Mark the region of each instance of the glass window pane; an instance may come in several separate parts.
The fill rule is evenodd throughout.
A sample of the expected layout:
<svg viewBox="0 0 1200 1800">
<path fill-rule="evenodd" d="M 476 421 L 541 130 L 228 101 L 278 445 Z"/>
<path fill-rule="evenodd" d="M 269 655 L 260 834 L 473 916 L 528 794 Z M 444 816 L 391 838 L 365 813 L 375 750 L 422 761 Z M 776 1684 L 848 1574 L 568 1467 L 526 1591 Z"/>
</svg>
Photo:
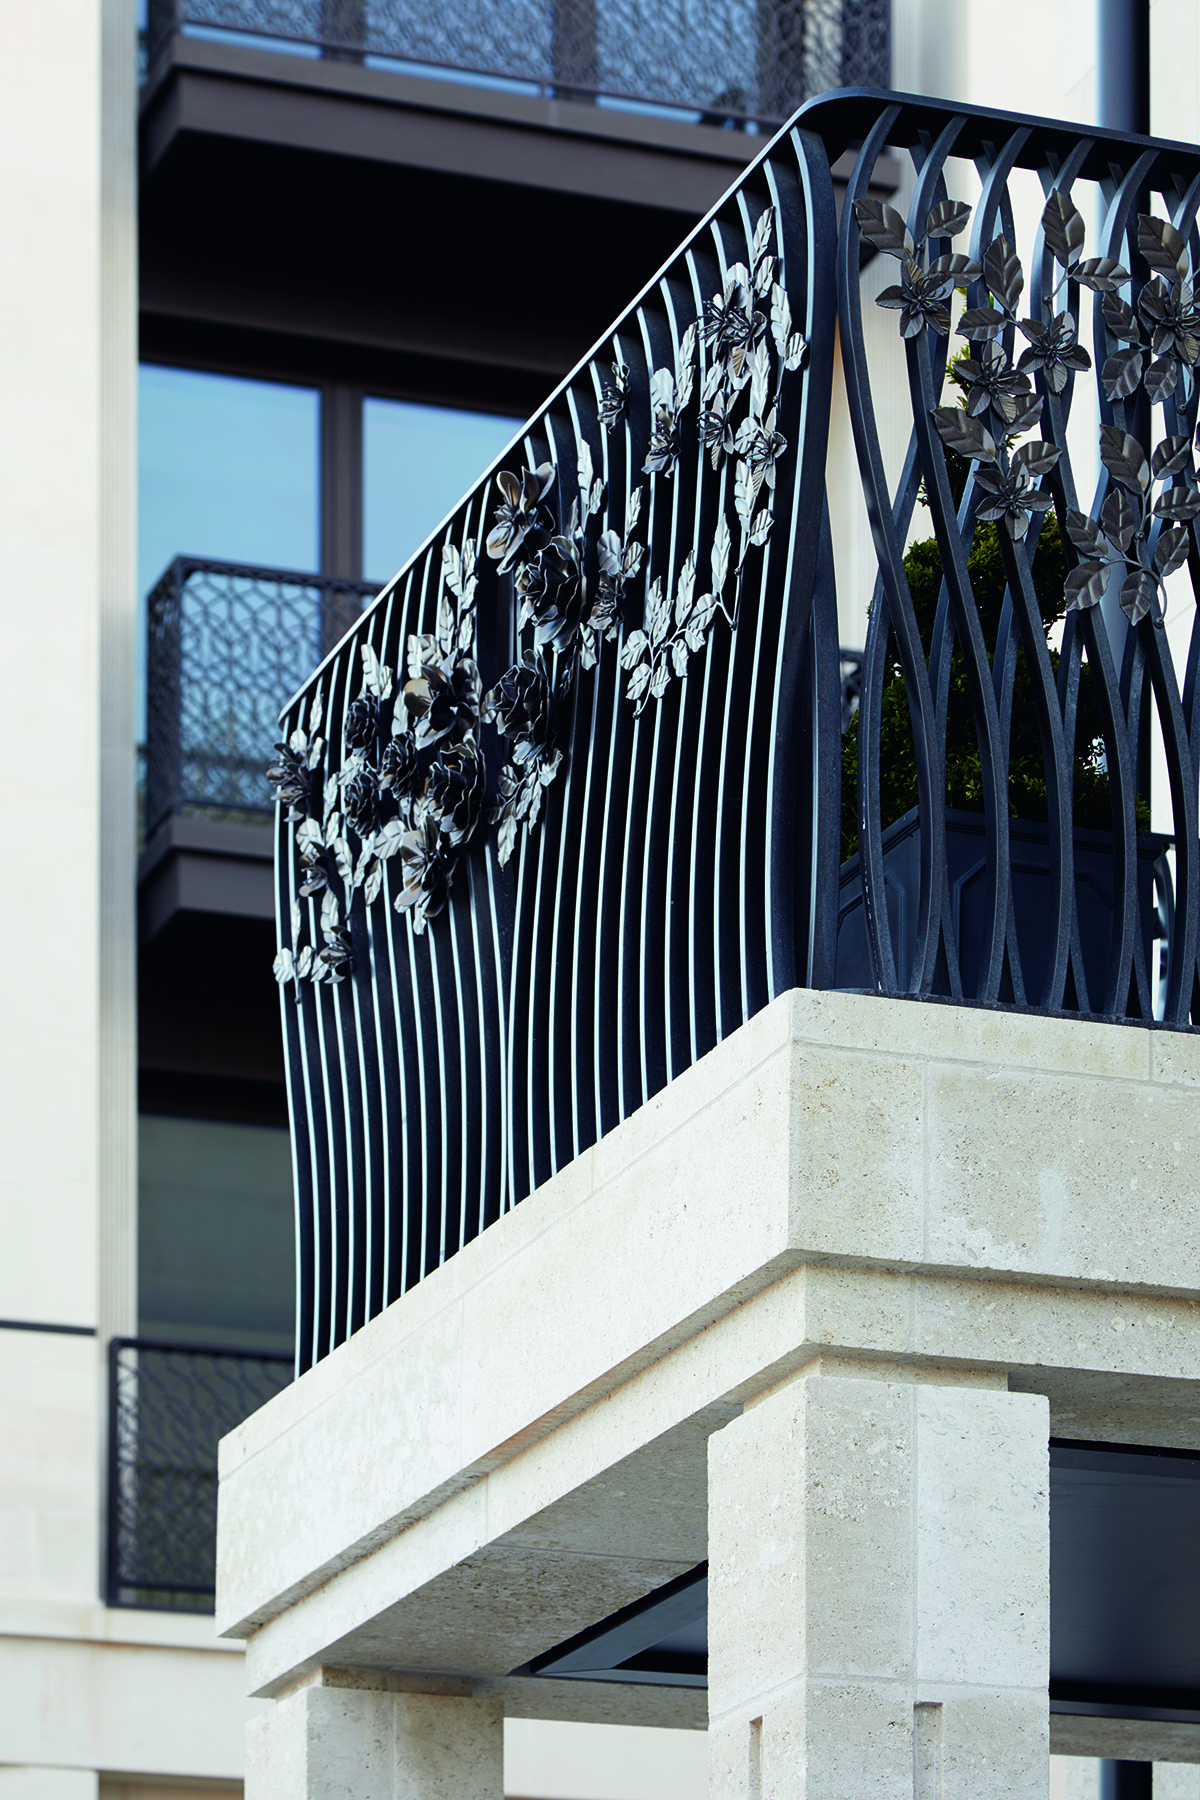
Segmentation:
<svg viewBox="0 0 1200 1800">
<path fill-rule="evenodd" d="M 294 1275 L 292 1170 L 289 1132 L 280 1128 L 144 1115 L 139 1120 L 138 1310 L 141 1335 L 184 1342 L 291 1350 L 294 1326 Z"/>
<path fill-rule="evenodd" d="M 175 555 L 188 554 L 309 571 L 319 566 L 319 391 L 312 389 L 153 365 L 142 365 L 139 380 L 139 588 L 143 596 Z"/>
<path fill-rule="evenodd" d="M 507 444 L 523 421 L 508 417 L 368 397 L 364 405 L 364 574 L 382 584 L 403 565 Z"/>
</svg>

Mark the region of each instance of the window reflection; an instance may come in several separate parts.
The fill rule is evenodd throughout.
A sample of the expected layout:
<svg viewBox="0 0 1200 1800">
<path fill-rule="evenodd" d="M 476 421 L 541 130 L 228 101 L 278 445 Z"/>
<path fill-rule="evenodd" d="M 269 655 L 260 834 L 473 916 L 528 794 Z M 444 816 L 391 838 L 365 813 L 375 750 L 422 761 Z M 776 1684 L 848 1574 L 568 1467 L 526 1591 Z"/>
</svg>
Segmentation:
<svg viewBox="0 0 1200 1800">
<path fill-rule="evenodd" d="M 141 365 L 139 383 L 139 586 L 143 596 L 175 555 L 188 554 L 309 571 L 318 568 L 320 397 L 316 389 L 154 365 Z"/>
<path fill-rule="evenodd" d="M 364 403 L 364 575 L 382 584 L 413 554 L 515 434 L 522 421 L 509 417 L 369 397 Z"/>
<path fill-rule="evenodd" d="M 139 1331 L 144 1336 L 193 1343 L 233 1344 L 287 1350 L 292 1348 L 294 1303 L 292 1165 L 288 1131 L 269 1127 L 143 1115 L 139 1122 Z"/>
</svg>

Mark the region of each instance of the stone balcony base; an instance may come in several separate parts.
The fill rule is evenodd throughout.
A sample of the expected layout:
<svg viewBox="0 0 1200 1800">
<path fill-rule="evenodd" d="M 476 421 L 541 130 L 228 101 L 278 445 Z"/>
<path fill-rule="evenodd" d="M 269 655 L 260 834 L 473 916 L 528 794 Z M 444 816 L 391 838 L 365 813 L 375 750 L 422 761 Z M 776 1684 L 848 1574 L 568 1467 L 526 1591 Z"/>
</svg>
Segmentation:
<svg viewBox="0 0 1200 1800">
<path fill-rule="evenodd" d="M 1200 1044 L 1188 1035 L 797 990 L 774 1004 L 224 1440 L 221 1462 L 218 1628 L 247 1642 L 251 1692 L 276 1697 L 325 1668 L 382 1672 L 401 1687 L 499 1698 L 510 1714 L 704 1726 L 703 1692 L 512 1676 L 512 1671 L 705 1560 L 709 1550 L 709 1437 L 804 1374 L 1044 1397 L 1051 1436 L 1177 1447 L 1200 1444 L 1200 1157 Z M 1122 1721 L 1059 1721 L 1053 1748 L 1110 1756 Z M 1200 1754 L 1200 1730 L 1140 1722 L 1136 1755 Z"/>
</svg>

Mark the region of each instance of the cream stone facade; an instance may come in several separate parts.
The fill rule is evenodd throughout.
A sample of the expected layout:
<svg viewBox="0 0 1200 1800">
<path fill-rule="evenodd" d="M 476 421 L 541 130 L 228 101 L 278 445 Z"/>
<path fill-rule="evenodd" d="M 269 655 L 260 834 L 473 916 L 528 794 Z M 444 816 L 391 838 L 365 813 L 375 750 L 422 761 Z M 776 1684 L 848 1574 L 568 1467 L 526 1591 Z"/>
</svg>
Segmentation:
<svg viewBox="0 0 1200 1800">
<path fill-rule="evenodd" d="M 1196 1727 L 1069 1718 L 1048 1712 L 1048 1436 L 1179 1446 L 1195 1441 L 1200 1060 L 1190 1037 L 799 990 L 783 997 L 227 1438 L 222 1448 L 219 1629 L 246 1642 L 250 1691 L 280 1702 L 253 1727 L 276 1759 L 250 1795 L 318 1789 L 271 1786 L 326 1719 L 344 1723 L 368 1689 L 392 1719 L 405 1693 L 456 1697 L 465 1721 L 507 1714 L 710 1728 L 710 1793 L 740 1800 L 759 1794 L 1045 1795 L 1048 1752 L 1200 1760 Z M 710 1567 L 710 1694 L 513 1676 L 512 1670 L 708 1558 Z"/>
</svg>

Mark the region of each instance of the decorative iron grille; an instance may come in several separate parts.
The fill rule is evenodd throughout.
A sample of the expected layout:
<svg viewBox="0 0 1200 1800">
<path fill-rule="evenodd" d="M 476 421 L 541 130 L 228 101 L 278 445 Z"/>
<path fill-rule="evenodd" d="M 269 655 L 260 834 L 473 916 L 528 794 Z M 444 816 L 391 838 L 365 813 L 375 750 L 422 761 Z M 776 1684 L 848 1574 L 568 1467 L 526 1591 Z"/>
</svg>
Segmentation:
<svg viewBox="0 0 1200 1800">
<path fill-rule="evenodd" d="M 147 670 L 146 835 L 171 814 L 234 816 L 270 815 L 273 797 L 265 775 L 278 733 L 278 711 L 318 662 L 360 616 L 363 602 L 376 591 L 372 584 L 181 556 L 172 562 L 147 598 Z"/>
<path fill-rule="evenodd" d="M 848 85 L 887 85 L 890 77 L 890 0 L 512 0 L 502 7 L 491 0 L 326 0 L 151 0 L 149 22 L 150 59 L 174 31 L 200 27 L 317 46 L 327 55 L 357 60 L 374 57 L 528 84 L 545 93 L 585 99 L 608 97 L 675 107 L 716 123 L 782 119 L 811 95 Z"/>
<path fill-rule="evenodd" d="M 277 780 L 281 991 L 298 1171 L 300 1368 L 314 1361 L 588 1147 L 782 991 L 804 985 L 1191 1030 L 1200 1025 L 1198 810 L 1200 791 L 1200 477 L 1194 463 L 1200 355 L 1200 150 L 886 94 L 847 94 L 812 103 L 774 140 L 602 344 L 535 416 L 505 465 L 484 475 L 434 542 L 400 573 L 288 710 Z M 841 655 L 825 469 L 836 328 L 876 561 L 862 658 Z M 911 435 L 896 484 L 888 482 L 872 393 L 911 396 Z M 870 176 L 884 152 L 905 165 L 908 218 L 870 197 Z M 831 166 L 860 146 L 838 226 Z M 1067 445 L 1071 408 L 1096 462 Z M 1167 830 L 1150 832 L 1151 805 L 1171 813 Z"/>
<path fill-rule="evenodd" d="M 211 1612 L 215 1595 L 218 1441 L 292 1380 L 293 1358 L 279 1354 L 178 1346 L 144 1339 L 113 1339 L 110 1346 L 108 1533 L 108 1604 Z"/>
</svg>

